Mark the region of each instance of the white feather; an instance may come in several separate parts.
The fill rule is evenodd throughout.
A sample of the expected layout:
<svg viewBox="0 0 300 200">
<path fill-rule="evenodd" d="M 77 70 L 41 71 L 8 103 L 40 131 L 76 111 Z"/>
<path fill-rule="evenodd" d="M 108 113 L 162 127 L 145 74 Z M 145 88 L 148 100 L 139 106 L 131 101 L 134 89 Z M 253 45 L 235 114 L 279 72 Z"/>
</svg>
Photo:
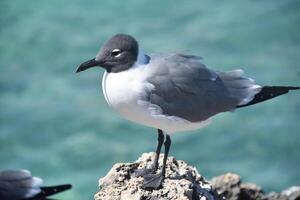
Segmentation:
<svg viewBox="0 0 300 200">
<path fill-rule="evenodd" d="M 243 105 L 249 103 L 254 98 L 256 94 L 260 92 L 262 87 L 261 86 L 256 84 L 254 80 L 245 76 L 243 70 L 239 69 L 235 70 L 226 72 L 217 72 L 219 76 L 220 76 L 224 84 L 231 94 L 238 99 L 239 99 L 239 101 L 238 105 Z"/>
</svg>

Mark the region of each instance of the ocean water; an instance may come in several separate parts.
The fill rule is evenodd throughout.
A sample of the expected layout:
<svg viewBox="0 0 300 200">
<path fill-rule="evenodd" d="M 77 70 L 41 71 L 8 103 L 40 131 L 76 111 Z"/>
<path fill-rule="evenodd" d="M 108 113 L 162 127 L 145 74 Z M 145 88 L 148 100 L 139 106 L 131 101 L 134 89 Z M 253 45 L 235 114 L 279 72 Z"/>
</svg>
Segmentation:
<svg viewBox="0 0 300 200">
<path fill-rule="evenodd" d="M 72 183 L 74 189 L 55 197 L 59 199 L 74 200 L 92 199 L 97 190 L 98 178 L 106 174 L 115 162 L 133 162 L 144 152 L 154 151 L 156 144 L 156 130 L 129 122 L 120 117 L 109 108 L 105 101 L 100 87 L 103 70 L 93 69 L 80 74 L 73 73 L 80 63 L 95 56 L 101 44 L 111 36 L 119 32 L 131 34 L 138 39 L 145 52 L 186 52 L 202 56 L 205 64 L 217 70 L 244 69 L 248 76 L 255 78 L 258 83 L 264 85 L 300 85 L 300 2 L 296 0 L 250 1 L 237 1 L 193 0 L 189 1 L 169 0 L 164 1 L 156 0 L 149 1 L 135 0 L 120 1 L 114 0 L 101 1 L 93 0 L 88 1 L 80 0 L 66 1 L 0 0 L 0 170 L 23 168 L 29 169 L 36 175 L 44 178 L 45 185 Z M 172 135 L 173 143 L 170 154 L 195 166 L 205 177 L 209 178 L 227 172 L 234 172 L 240 174 L 245 182 L 256 182 L 267 191 L 278 191 L 292 185 L 300 185 L 300 93 L 296 91 L 268 102 L 216 116 L 212 124 L 208 127 L 192 132 Z"/>
</svg>

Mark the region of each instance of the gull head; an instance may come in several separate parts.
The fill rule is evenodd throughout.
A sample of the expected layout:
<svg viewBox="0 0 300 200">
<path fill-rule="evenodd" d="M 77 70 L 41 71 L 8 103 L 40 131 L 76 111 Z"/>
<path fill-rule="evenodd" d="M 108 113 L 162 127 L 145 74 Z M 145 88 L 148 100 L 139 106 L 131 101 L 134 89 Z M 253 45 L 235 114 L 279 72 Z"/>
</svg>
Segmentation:
<svg viewBox="0 0 300 200">
<path fill-rule="evenodd" d="M 100 67 L 105 68 L 107 72 L 115 73 L 126 70 L 130 68 L 134 65 L 138 58 L 139 50 L 138 43 L 135 38 L 129 35 L 123 34 L 117 34 L 110 38 L 101 48 L 97 54 L 95 58 L 89 60 L 81 64 L 78 68 L 76 72 L 80 72 L 90 68 L 99 66 Z"/>
</svg>

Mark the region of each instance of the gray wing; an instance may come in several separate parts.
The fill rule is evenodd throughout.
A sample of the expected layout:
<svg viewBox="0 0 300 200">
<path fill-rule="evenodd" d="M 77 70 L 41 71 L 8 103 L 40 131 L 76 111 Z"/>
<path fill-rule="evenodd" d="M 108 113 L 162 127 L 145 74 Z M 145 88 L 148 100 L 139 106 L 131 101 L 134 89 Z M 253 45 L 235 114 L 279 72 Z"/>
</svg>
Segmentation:
<svg viewBox="0 0 300 200">
<path fill-rule="evenodd" d="M 4 171 L 0 171 L 0 199 L 3 200 L 12 200 L 23 199 L 32 197 L 37 194 L 41 191 L 40 187 L 42 183 L 41 179 L 36 177 L 32 177 L 29 171 L 27 170 L 8 170 Z"/>
<path fill-rule="evenodd" d="M 150 67 L 152 68 L 153 75 L 147 80 L 154 85 L 154 89 L 149 94 L 148 99 L 151 103 L 159 106 L 162 110 L 164 114 L 172 116 L 178 116 L 192 122 L 196 122 L 205 120 L 218 113 L 232 110 L 236 107 L 238 100 L 232 96 L 224 85 L 223 82 L 216 72 L 208 69 L 205 65 L 201 63 L 199 57 L 179 54 L 170 54 L 162 56 L 156 55 L 151 55 Z"/>
</svg>

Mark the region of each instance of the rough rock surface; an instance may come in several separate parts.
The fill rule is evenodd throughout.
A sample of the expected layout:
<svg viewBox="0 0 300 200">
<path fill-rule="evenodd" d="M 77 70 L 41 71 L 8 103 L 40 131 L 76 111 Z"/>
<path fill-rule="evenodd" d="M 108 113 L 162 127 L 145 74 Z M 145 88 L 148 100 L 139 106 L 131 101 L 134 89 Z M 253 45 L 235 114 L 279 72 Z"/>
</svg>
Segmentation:
<svg viewBox="0 0 300 200">
<path fill-rule="evenodd" d="M 240 178 L 238 175 L 229 173 L 224 175 L 213 178 L 210 182 L 206 181 L 197 171 L 194 167 L 189 166 L 183 161 L 177 160 L 173 157 L 169 157 L 167 161 L 166 178 L 161 189 L 155 190 L 146 190 L 142 188 L 143 178 L 134 176 L 134 171 L 141 168 L 150 167 L 154 157 L 154 153 L 144 153 L 135 163 L 121 163 L 115 164 L 105 177 L 99 179 L 99 184 L 100 190 L 95 195 L 95 200 L 207 200 L 220 200 L 224 199 L 233 200 L 300 200 L 300 187 L 292 187 L 280 193 L 274 193 L 264 194 L 263 190 L 257 185 L 250 183 L 242 183 Z M 163 155 L 161 155 L 160 162 L 162 159 Z"/>
<path fill-rule="evenodd" d="M 184 161 L 176 160 L 172 157 L 169 157 L 167 161 L 166 178 L 161 189 L 151 191 L 142 189 L 143 177 L 134 177 L 134 171 L 141 168 L 150 167 L 154 158 L 154 153 L 144 153 L 135 163 L 119 163 L 114 165 L 113 167 L 105 177 L 101 178 L 99 182 L 100 190 L 95 196 L 95 200 L 161 200 L 159 199 L 168 200 L 170 199 L 175 200 L 186 200 L 199 199 L 204 200 L 206 196 L 212 200 L 216 199 L 215 195 L 211 189 L 211 185 L 200 175 L 194 167 L 188 166 Z M 160 161 L 164 158 L 161 154 Z"/>
<path fill-rule="evenodd" d="M 300 186 L 295 186 L 291 187 L 285 190 L 280 193 L 270 192 L 272 193 L 265 194 L 262 189 L 258 186 L 252 183 L 242 183 L 240 178 L 237 174 L 228 173 L 227 174 L 216 177 L 211 180 L 212 187 L 223 199 L 236 200 L 300 200 Z"/>
</svg>

